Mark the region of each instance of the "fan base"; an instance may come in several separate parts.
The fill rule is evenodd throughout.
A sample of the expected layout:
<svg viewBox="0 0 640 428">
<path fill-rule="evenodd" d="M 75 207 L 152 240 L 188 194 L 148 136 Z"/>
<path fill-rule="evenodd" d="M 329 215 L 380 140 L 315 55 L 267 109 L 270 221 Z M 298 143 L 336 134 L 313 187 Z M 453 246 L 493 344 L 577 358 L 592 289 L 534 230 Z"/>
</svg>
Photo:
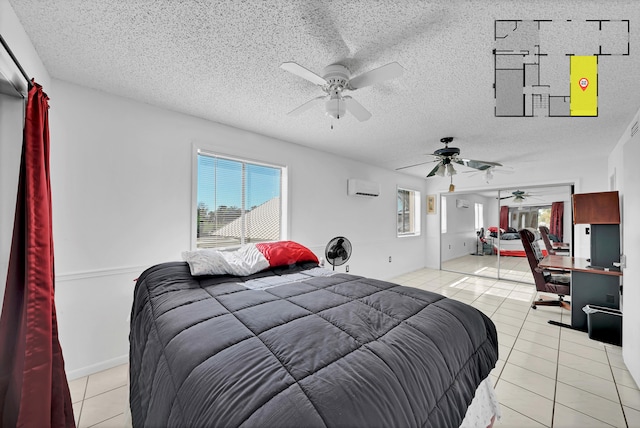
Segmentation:
<svg viewBox="0 0 640 428">
<path fill-rule="evenodd" d="M 434 152 L 434 155 L 445 157 L 450 157 L 455 156 L 460 154 L 460 149 L 455 147 L 444 147 L 446 148 L 439 149 Z"/>
<path fill-rule="evenodd" d="M 327 81 L 330 86 L 335 85 L 345 87 L 350 77 L 350 73 L 348 69 L 344 66 L 339 64 L 333 64 L 324 68 L 322 77 Z"/>
</svg>

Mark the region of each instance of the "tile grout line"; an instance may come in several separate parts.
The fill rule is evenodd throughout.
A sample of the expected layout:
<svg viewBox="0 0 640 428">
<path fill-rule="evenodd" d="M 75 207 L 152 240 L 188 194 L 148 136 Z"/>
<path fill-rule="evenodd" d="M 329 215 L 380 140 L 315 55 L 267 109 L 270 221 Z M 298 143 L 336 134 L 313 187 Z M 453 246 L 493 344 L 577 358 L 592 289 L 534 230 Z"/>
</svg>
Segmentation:
<svg viewBox="0 0 640 428">
<path fill-rule="evenodd" d="M 624 420 L 627 427 L 629 426 L 629 422 L 628 422 L 621 396 L 620 395 L 620 391 L 612 368 L 610 359 L 609 358 L 609 354 L 607 350 L 607 347 L 605 345 L 605 352 L 613 380 L 614 386 L 615 384 L 616 391 Z"/>
<path fill-rule="evenodd" d="M 127 386 L 127 383 L 112 388 L 104 391 L 98 394 L 88 397 L 87 396 L 88 385 L 90 377 L 98 373 L 94 373 L 94 374 L 86 376 L 86 380 L 82 398 L 81 402 L 80 410 L 76 424 L 77 427 L 80 428 L 80 423 L 84 406 L 86 400 L 92 399 L 96 399 L 102 395 L 120 388 Z M 119 414 L 109 417 L 106 419 L 99 421 L 92 425 L 85 428 L 89 428 L 109 420 L 119 416 L 124 413 L 119 413 Z"/>
<path fill-rule="evenodd" d="M 554 384 L 554 393 L 552 406 L 551 421 L 550 427 L 553 428 L 556 399 L 557 377 L 558 364 L 559 356 L 559 342 L 558 344 L 558 348 L 556 364 L 556 378 Z M 521 332 L 531 311 L 531 310 L 535 310 L 532 306 L 533 302 L 535 302 L 539 292 L 535 292 L 533 296 L 529 306 L 525 317 L 516 337 L 516 342 Z M 514 348 L 512 347 L 509 356 Z M 537 393 L 530 391 L 535 394 Z M 543 344 L 539 346 L 544 346 Z M 536 422 L 541 422 L 536 420 Z M 523 389 L 527 390 L 526 388 Z M 515 347 L 515 341 L 514 344 Z"/>
<path fill-rule="evenodd" d="M 556 406 L 557 402 L 558 378 L 560 362 L 559 359 L 560 355 L 562 338 L 562 327 L 559 327 L 558 342 L 558 347 L 556 357 L 556 366 L 554 387 L 554 391 L 552 411 L 551 428 L 553 428 L 555 421 Z M 562 311 L 560 320 L 562 323 L 562 318 L 564 317 L 564 313 Z M 559 308 L 562 310 L 564 309 L 561 307 Z"/>
<path fill-rule="evenodd" d="M 76 426 L 80 427 L 79 426 L 80 421 L 82 416 L 82 412 L 84 407 L 84 403 L 86 392 L 88 385 L 89 376 L 86 376 L 86 380 L 84 384 L 83 394 L 82 395 L 82 399 L 80 402 L 80 409 L 78 415 L 78 421 L 76 421 Z"/>
<path fill-rule="evenodd" d="M 124 412 L 108 418 L 104 420 L 97 422 L 94 424 L 86 428 L 91 428 L 103 423 L 119 417 L 125 414 L 124 413 Z"/>
<path fill-rule="evenodd" d="M 111 392 L 117 389 L 127 386 L 127 384 L 126 382 L 121 385 L 118 385 L 110 389 L 104 390 L 104 391 L 86 398 L 84 399 L 83 400 L 93 399 L 109 392 Z"/>
<path fill-rule="evenodd" d="M 508 406 L 501 403 L 500 404 L 500 405 L 505 407 L 527 419 L 528 419 L 539 425 L 546 426 L 537 420 L 526 415 Z"/>
</svg>

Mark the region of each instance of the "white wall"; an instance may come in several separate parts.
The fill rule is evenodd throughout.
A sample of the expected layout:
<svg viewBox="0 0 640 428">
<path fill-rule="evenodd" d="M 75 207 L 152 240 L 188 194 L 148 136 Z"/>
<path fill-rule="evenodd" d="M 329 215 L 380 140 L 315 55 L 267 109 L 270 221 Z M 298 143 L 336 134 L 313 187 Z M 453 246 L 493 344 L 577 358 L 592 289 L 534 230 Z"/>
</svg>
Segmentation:
<svg viewBox="0 0 640 428">
<path fill-rule="evenodd" d="M 620 191 L 622 210 L 622 239 L 621 246 L 622 252 L 626 257 L 626 268 L 624 268 L 622 281 L 624 289 L 621 303 L 623 312 L 623 358 L 637 385 L 640 385 L 640 319 L 640 261 L 640 225 L 637 220 L 640 209 L 640 194 L 636 188 L 640 179 L 640 173 L 637 166 L 637 161 L 640 156 L 640 132 L 631 137 L 631 126 L 640 119 L 640 110 L 631 122 L 608 159 L 608 172 L 611 189 Z"/>
<path fill-rule="evenodd" d="M 290 238 L 310 247 L 318 256 L 323 257 L 326 243 L 334 236 L 345 235 L 353 243 L 353 254 L 349 262 L 351 273 L 386 279 L 424 266 L 424 237 L 396 238 L 396 186 L 420 190 L 424 196 L 424 180 L 397 173 L 241 130 L 150 106 L 53 79 L 50 109 L 52 189 L 58 308 L 61 340 L 69 373 L 73 377 L 123 361 L 127 353 L 128 315 L 130 311 L 134 280 L 144 268 L 160 262 L 180 259 L 180 252 L 190 247 L 191 219 L 192 145 L 206 147 L 221 153 L 287 165 L 289 178 Z M 362 178 L 380 183 L 381 195 L 376 198 L 350 197 L 346 193 L 347 178 Z M 421 197 L 423 214 L 426 198 Z"/>
</svg>

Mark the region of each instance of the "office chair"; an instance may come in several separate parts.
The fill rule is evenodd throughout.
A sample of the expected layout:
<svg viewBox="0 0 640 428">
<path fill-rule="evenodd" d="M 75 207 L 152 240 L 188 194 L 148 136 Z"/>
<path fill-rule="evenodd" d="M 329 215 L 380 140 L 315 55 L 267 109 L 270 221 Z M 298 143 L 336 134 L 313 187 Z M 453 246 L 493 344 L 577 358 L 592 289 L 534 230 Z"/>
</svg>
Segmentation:
<svg viewBox="0 0 640 428">
<path fill-rule="evenodd" d="M 548 254 L 551 255 L 556 255 L 556 251 L 554 250 L 551 242 L 549 238 L 549 234 L 550 232 L 547 226 L 539 226 L 539 230 L 546 248 Z"/>
<path fill-rule="evenodd" d="M 537 292 L 555 293 L 559 296 L 557 300 L 546 300 L 540 299 L 533 302 L 532 307 L 535 310 L 537 305 L 550 306 L 559 306 L 570 311 L 570 302 L 564 301 L 562 297 L 570 295 L 570 276 L 557 270 L 558 274 L 553 274 L 554 271 L 544 270 L 538 267 L 538 263 L 543 257 L 542 253 L 536 240 L 534 235 L 530 230 L 522 229 L 519 233 L 534 279 Z"/>
</svg>

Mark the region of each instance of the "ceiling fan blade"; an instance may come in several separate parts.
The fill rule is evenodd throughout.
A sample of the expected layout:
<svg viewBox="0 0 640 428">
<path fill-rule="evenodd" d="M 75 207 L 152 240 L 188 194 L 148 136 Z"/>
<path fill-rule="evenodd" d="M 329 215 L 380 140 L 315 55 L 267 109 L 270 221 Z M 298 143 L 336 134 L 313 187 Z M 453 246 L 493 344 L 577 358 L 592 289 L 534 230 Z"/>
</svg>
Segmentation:
<svg viewBox="0 0 640 428">
<path fill-rule="evenodd" d="M 436 175 L 436 173 L 438 169 L 442 164 L 442 162 L 439 162 L 430 172 L 426 177 L 428 178 L 429 177 Z"/>
<path fill-rule="evenodd" d="M 284 62 L 279 67 L 287 71 L 305 79 L 315 84 L 319 85 L 323 85 L 328 84 L 326 80 L 315 73 L 305 68 L 294 62 Z"/>
<path fill-rule="evenodd" d="M 457 159 L 452 159 L 452 163 L 453 162 L 469 167 L 480 170 L 486 170 L 495 166 L 503 166 L 500 164 L 495 162 L 475 160 L 464 159 L 456 158 Z"/>
<path fill-rule="evenodd" d="M 344 96 L 343 99 L 345 103 L 346 108 L 350 113 L 360 121 L 366 121 L 371 117 L 371 113 L 367 110 L 359 103 L 356 100 L 349 96 Z"/>
<path fill-rule="evenodd" d="M 319 101 L 323 100 L 327 97 L 325 96 L 320 96 L 310 100 L 298 107 L 286 114 L 293 116 L 299 115 L 303 112 L 308 110 L 315 106 L 318 102 Z"/>
<path fill-rule="evenodd" d="M 410 168 L 412 167 L 424 165 L 428 163 L 435 162 L 435 160 L 430 160 L 432 161 L 427 161 L 416 164 L 414 164 L 397 168 L 395 169 L 396 171 L 399 170 Z"/>
<path fill-rule="evenodd" d="M 350 79 L 349 82 L 349 87 L 352 89 L 356 89 L 372 85 L 387 80 L 401 76 L 403 74 L 404 68 L 396 62 L 393 62 L 369 71 Z"/>
</svg>

